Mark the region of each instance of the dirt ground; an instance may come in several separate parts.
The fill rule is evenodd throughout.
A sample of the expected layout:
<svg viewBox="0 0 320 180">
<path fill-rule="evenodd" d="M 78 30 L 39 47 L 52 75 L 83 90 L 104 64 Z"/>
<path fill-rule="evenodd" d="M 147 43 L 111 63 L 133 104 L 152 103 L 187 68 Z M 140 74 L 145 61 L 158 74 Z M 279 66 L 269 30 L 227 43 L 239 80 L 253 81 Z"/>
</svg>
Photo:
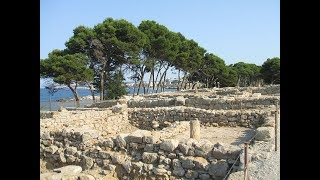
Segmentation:
<svg viewBox="0 0 320 180">
<path fill-rule="evenodd" d="M 201 125 L 200 130 L 201 139 L 209 140 L 210 142 L 214 143 L 214 144 L 218 142 L 225 145 L 240 145 L 249 140 L 253 137 L 255 133 L 255 129 L 242 127 L 210 127 L 202 126 Z M 160 131 L 156 132 L 159 133 L 162 140 L 163 139 L 176 139 L 180 141 L 181 142 L 185 142 L 189 139 L 190 135 L 190 129 L 189 122 L 187 121 L 183 121 L 173 125 L 165 130 Z"/>
</svg>

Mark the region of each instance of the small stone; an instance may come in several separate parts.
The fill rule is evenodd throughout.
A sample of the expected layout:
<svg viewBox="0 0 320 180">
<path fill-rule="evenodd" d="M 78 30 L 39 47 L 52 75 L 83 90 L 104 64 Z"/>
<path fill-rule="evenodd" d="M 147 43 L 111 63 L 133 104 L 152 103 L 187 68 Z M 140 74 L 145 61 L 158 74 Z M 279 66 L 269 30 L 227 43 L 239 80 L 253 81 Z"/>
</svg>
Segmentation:
<svg viewBox="0 0 320 180">
<path fill-rule="evenodd" d="M 66 159 L 64 153 L 60 152 L 62 153 L 59 153 L 59 159 L 62 163 L 66 163 Z"/>
<path fill-rule="evenodd" d="M 84 133 L 83 135 L 82 133 L 81 139 L 82 137 L 82 142 L 84 142 L 84 143 L 92 139 L 91 135 L 88 133 Z"/>
<path fill-rule="evenodd" d="M 143 142 L 151 144 L 154 144 L 158 142 L 159 140 L 160 139 L 154 136 L 144 136 L 143 138 Z"/>
<path fill-rule="evenodd" d="M 69 147 L 65 149 L 65 153 L 69 155 L 75 155 L 73 154 L 77 153 L 77 148 L 75 147 Z"/>
<path fill-rule="evenodd" d="M 169 165 L 171 163 L 171 159 L 169 158 L 165 158 L 163 161 L 164 164 Z"/>
<path fill-rule="evenodd" d="M 153 152 L 153 144 L 146 144 L 144 150 L 146 152 Z"/>
<path fill-rule="evenodd" d="M 143 169 L 148 172 L 149 170 L 150 172 L 153 168 L 153 164 L 143 164 Z"/>
<path fill-rule="evenodd" d="M 217 123 L 211 123 L 211 126 L 214 127 L 219 127 L 219 124 Z"/>
<path fill-rule="evenodd" d="M 156 153 L 152 153 L 144 152 L 142 155 L 142 161 L 145 163 L 149 163 L 147 164 L 154 163 L 158 160 L 158 154 Z"/>
<path fill-rule="evenodd" d="M 185 175 L 186 179 L 187 178 L 193 179 L 198 178 L 198 172 L 193 170 L 188 170 Z"/>
<path fill-rule="evenodd" d="M 95 180 L 95 179 L 92 175 L 86 174 L 80 174 L 78 178 L 78 180 Z"/>
<path fill-rule="evenodd" d="M 45 148 L 44 151 L 49 153 L 54 154 L 59 148 L 57 146 L 53 145 L 50 146 Z"/>
<path fill-rule="evenodd" d="M 99 153 L 98 151 L 98 156 L 103 159 L 107 159 L 110 158 L 110 153 L 106 151 L 100 151 Z"/>
<path fill-rule="evenodd" d="M 116 167 L 115 165 L 109 164 L 106 166 L 106 169 L 111 171 L 115 171 Z"/>
<path fill-rule="evenodd" d="M 111 138 L 107 138 L 103 143 L 105 147 L 113 148 L 114 147 L 114 143 L 112 139 Z"/>
<path fill-rule="evenodd" d="M 178 156 L 174 153 L 169 153 L 168 158 L 173 159 L 174 159 Z"/>
<path fill-rule="evenodd" d="M 67 166 L 66 166 L 59 168 L 54 169 L 53 172 L 63 173 L 67 174 L 76 173 L 80 173 L 82 170 L 83 169 L 79 166 L 73 165 L 69 165 Z"/>
<path fill-rule="evenodd" d="M 168 171 L 162 168 L 153 168 L 152 171 L 155 175 L 159 175 L 159 176 L 167 174 L 165 173 Z"/>
<path fill-rule="evenodd" d="M 77 158 L 71 155 L 65 155 L 67 156 L 66 161 L 68 163 L 76 162 L 75 161 L 76 159 Z"/>
<path fill-rule="evenodd" d="M 126 139 L 125 141 L 126 136 L 119 134 L 121 135 L 117 135 L 115 141 L 116 145 L 121 148 L 125 148 L 126 146 Z"/>
<path fill-rule="evenodd" d="M 122 165 L 122 166 L 126 171 L 128 174 L 131 172 L 132 166 L 131 161 L 125 161 Z"/>
<path fill-rule="evenodd" d="M 92 158 L 86 156 L 82 156 L 81 163 L 82 168 L 85 170 L 90 169 L 92 167 L 94 163 Z"/>
</svg>

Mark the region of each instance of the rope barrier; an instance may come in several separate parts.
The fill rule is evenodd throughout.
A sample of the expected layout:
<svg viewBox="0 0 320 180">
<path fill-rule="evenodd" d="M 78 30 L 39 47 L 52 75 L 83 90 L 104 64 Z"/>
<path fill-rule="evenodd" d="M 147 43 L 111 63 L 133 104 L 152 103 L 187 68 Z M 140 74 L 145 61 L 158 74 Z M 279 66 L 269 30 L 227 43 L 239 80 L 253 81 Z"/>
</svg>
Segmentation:
<svg viewBox="0 0 320 180">
<path fill-rule="evenodd" d="M 240 154 L 242 153 L 240 153 L 235 161 L 231 167 L 226 175 L 223 180 L 227 180 L 226 179 L 229 175 L 231 171 L 233 168 L 233 167 L 236 163 L 240 157 Z"/>
<path fill-rule="evenodd" d="M 232 170 L 234 166 L 237 162 L 240 157 L 241 153 L 240 153 L 235 161 L 232 165 L 225 177 L 224 176 L 223 180 L 227 180 L 225 179 L 230 175 L 231 171 Z M 256 131 L 255 134 L 249 141 L 246 142 L 249 142 L 249 145 L 251 141 L 256 137 L 257 133 Z M 246 168 L 248 167 L 243 167 Z"/>
</svg>

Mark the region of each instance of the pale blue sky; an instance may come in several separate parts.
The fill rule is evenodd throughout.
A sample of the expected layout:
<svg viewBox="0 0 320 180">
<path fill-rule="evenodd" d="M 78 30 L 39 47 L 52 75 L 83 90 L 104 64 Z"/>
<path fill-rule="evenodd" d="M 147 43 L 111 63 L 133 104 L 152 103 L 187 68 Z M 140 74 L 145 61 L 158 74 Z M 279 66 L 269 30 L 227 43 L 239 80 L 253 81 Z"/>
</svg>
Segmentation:
<svg viewBox="0 0 320 180">
<path fill-rule="evenodd" d="M 46 58 L 49 52 L 55 49 L 64 49 L 66 41 L 72 36 L 74 28 L 80 25 L 92 27 L 101 22 L 108 17 L 116 19 L 125 19 L 137 26 L 139 25 L 142 20 L 154 20 L 160 24 L 164 25 L 170 30 L 176 32 L 180 32 L 188 38 L 193 39 L 209 52 L 214 54 L 225 60 L 226 64 L 235 63 L 241 61 L 261 65 L 267 58 L 280 57 L 280 0 L 189 0 L 83 0 L 40 0 L 40 58 Z"/>
</svg>

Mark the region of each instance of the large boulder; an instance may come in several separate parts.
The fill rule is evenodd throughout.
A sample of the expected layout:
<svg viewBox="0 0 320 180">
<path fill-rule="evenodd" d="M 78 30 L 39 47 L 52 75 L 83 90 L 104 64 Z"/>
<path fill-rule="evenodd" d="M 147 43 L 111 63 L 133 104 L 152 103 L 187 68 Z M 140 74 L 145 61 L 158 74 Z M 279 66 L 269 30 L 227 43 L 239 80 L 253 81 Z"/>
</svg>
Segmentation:
<svg viewBox="0 0 320 180">
<path fill-rule="evenodd" d="M 224 146 L 220 143 L 216 143 L 213 148 L 212 153 L 213 157 L 217 159 L 223 159 L 225 157 L 226 151 Z"/>
<path fill-rule="evenodd" d="M 174 159 L 172 160 L 173 172 L 172 170 L 173 175 L 182 177 L 183 175 L 184 177 L 185 171 L 182 167 L 180 160 L 176 159 Z"/>
<path fill-rule="evenodd" d="M 210 156 L 210 154 L 213 148 L 213 144 L 210 141 L 206 140 L 201 140 L 200 142 L 196 144 L 195 149 L 195 155 L 198 156 L 205 157 L 205 158 L 209 156 Z"/>
<path fill-rule="evenodd" d="M 228 164 L 225 160 L 221 160 L 215 163 L 209 164 L 209 166 L 208 171 L 211 176 L 219 178 L 222 178 L 226 176 L 228 169 Z"/>
<path fill-rule="evenodd" d="M 179 145 L 179 141 L 174 139 L 167 139 L 169 140 L 164 140 L 160 145 L 160 149 L 162 149 L 169 152 L 173 152 L 177 147 Z"/>
<path fill-rule="evenodd" d="M 193 162 L 195 165 L 194 169 L 201 170 L 205 170 L 205 172 L 208 168 L 208 164 L 209 164 L 207 160 L 205 158 L 201 157 L 193 157 Z"/>
<path fill-rule="evenodd" d="M 146 136 L 151 136 L 151 132 L 146 130 L 137 130 L 133 132 L 127 136 L 127 143 L 132 143 L 130 142 L 137 143 L 142 143 L 143 141 L 143 137 Z"/>
<path fill-rule="evenodd" d="M 185 98 L 182 96 L 177 96 L 175 99 L 175 106 L 185 106 Z"/>
<path fill-rule="evenodd" d="M 256 134 L 257 132 L 255 139 L 259 141 L 270 141 L 273 136 L 274 138 L 274 128 L 270 127 L 260 127 L 256 129 Z"/>
<path fill-rule="evenodd" d="M 193 157 L 182 157 L 180 161 L 181 161 L 181 164 L 183 168 L 187 169 L 191 169 L 195 167 L 195 164 L 193 162 Z"/>
</svg>

